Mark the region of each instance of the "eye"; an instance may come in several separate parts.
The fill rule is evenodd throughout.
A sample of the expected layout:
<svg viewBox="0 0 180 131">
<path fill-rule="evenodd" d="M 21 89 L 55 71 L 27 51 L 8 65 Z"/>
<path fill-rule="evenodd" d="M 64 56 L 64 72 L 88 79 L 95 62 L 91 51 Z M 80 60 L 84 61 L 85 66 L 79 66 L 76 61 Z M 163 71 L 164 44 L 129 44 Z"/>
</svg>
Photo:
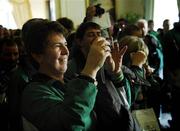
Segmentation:
<svg viewBox="0 0 180 131">
<path fill-rule="evenodd" d="M 65 46 L 67 46 L 67 42 L 66 42 L 62 44 Z"/>
<path fill-rule="evenodd" d="M 96 36 L 100 37 L 101 36 L 101 32 L 90 32 L 86 35 L 89 37 L 96 37 Z"/>
<path fill-rule="evenodd" d="M 86 35 L 89 37 L 94 37 L 95 35 L 95 33 L 91 32 Z"/>
<path fill-rule="evenodd" d="M 56 48 L 57 47 L 61 47 L 63 45 L 59 44 L 55 44 L 54 47 Z"/>
<path fill-rule="evenodd" d="M 54 48 L 60 48 L 66 46 L 67 46 L 67 42 L 63 43 L 56 43 L 54 46 Z"/>
</svg>

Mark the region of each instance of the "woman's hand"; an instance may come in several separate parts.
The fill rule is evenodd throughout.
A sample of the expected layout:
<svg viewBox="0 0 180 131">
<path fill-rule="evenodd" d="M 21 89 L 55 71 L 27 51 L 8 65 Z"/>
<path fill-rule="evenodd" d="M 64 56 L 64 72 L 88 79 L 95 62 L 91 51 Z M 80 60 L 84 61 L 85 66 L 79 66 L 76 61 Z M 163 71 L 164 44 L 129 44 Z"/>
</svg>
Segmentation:
<svg viewBox="0 0 180 131">
<path fill-rule="evenodd" d="M 117 74 L 117 73 L 121 72 L 122 63 L 123 57 L 127 49 L 127 46 L 121 47 L 119 47 L 119 43 L 115 42 L 117 43 L 113 43 L 112 45 L 111 52 L 111 56 L 107 57 L 106 62 L 106 70 L 107 68 L 109 72 L 113 74 Z"/>
</svg>

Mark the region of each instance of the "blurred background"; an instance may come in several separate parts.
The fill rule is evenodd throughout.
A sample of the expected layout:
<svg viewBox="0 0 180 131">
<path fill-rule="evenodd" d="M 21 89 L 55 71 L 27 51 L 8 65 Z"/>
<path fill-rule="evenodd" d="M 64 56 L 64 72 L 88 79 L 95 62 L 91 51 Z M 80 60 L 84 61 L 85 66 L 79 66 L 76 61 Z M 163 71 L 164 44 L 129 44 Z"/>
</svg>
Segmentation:
<svg viewBox="0 0 180 131">
<path fill-rule="evenodd" d="M 0 0 L 0 24 L 7 28 L 12 29 L 22 28 L 23 23 L 32 18 L 44 18 L 52 20 L 55 20 L 61 17 L 67 17 L 73 20 L 76 28 L 82 21 L 85 16 L 86 9 L 89 5 L 96 4 L 100 3 L 103 8 L 108 12 L 110 12 L 111 17 L 116 21 L 122 17 L 133 23 L 135 21 L 140 18 L 144 18 L 147 20 L 153 19 L 154 21 L 155 29 L 161 28 L 164 19 L 169 19 L 172 23 L 178 21 L 178 6 L 179 0 L 124 0 Z"/>
</svg>

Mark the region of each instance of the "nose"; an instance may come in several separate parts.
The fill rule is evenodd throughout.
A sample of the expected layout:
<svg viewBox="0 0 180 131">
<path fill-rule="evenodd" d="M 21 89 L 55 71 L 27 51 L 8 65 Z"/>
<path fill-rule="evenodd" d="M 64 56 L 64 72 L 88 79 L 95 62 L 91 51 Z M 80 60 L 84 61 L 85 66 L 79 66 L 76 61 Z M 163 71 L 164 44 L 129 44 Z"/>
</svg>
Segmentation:
<svg viewBox="0 0 180 131">
<path fill-rule="evenodd" d="M 69 51 L 67 47 L 68 46 L 63 45 L 61 49 L 61 54 L 64 55 L 68 55 L 69 57 Z"/>
<path fill-rule="evenodd" d="M 10 58 L 11 56 L 11 60 L 16 61 L 19 57 L 19 55 L 17 54 L 11 54 Z"/>
<path fill-rule="evenodd" d="M 94 33 L 94 37 L 96 38 L 100 36 L 99 35 L 98 33 Z"/>
</svg>

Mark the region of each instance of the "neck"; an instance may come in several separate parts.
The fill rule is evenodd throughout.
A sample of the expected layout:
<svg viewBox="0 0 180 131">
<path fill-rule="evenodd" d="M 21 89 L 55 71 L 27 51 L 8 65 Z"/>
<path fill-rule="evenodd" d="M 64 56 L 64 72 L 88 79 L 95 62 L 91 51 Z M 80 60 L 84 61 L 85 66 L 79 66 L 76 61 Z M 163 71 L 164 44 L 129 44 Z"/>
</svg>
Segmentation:
<svg viewBox="0 0 180 131">
<path fill-rule="evenodd" d="M 54 79 L 63 83 L 64 83 L 64 74 L 58 73 L 60 74 L 53 74 L 49 72 L 46 72 L 42 70 L 39 70 L 39 72 L 44 74 Z"/>
<path fill-rule="evenodd" d="M 59 82 L 64 83 L 64 75 L 61 75 L 57 76 L 49 76 L 56 80 L 61 81 Z"/>
</svg>

